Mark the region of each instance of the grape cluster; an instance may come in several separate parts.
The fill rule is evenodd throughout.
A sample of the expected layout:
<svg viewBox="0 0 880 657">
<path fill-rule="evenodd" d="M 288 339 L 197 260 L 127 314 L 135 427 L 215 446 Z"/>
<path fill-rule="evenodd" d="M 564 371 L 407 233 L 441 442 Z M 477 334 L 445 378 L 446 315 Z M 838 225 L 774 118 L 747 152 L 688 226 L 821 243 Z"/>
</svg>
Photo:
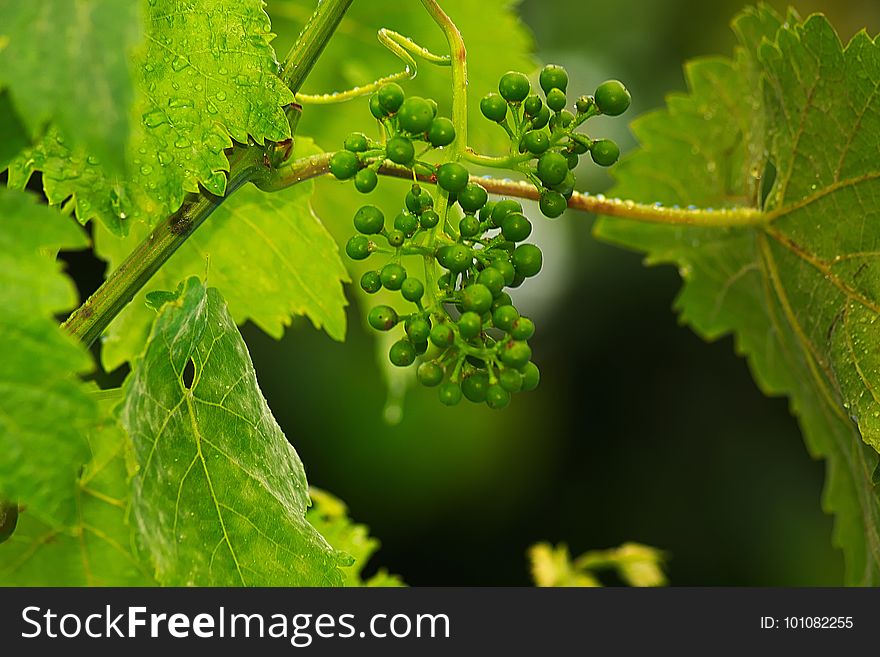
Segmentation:
<svg viewBox="0 0 880 657">
<path fill-rule="evenodd" d="M 480 104 L 481 111 L 486 118 L 501 125 L 505 129 L 517 151 L 526 156 L 518 161 L 519 168 L 536 186 L 540 193 L 539 207 L 545 216 L 552 218 L 562 215 L 575 188 L 574 170 L 581 156 L 589 152 L 594 162 L 601 166 L 612 166 L 620 156 L 619 147 L 609 139 L 592 139 L 587 135 L 576 131 L 587 119 L 600 114 L 615 116 L 622 114 L 629 106 L 631 98 L 624 85 L 615 79 L 599 84 L 593 96 L 581 95 L 573 106 L 574 112 L 567 108 L 568 75 L 563 67 L 551 64 L 544 67 L 539 75 L 539 83 L 544 96 L 532 92 L 528 78 L 521 73 L 511 71 L 501 77 L 497 93 L 490 93 L 483 97 Z"/>
<path fill-rule="evenodd" d="M 345 245 L 347 255 L 358 262 L 383 253 L 386 261 L 361 275 L 360 286 L 368 295 L 384 289 L 401 295 L 411 311 L 403 314 L 386 304 L 377 305 L 369 311 L 368 324 L 377 331 L 401 330 L 401 337 L 391 345 L 388 356 L 393 365 L 406 368 L 418 360 L 417 377 L 424 386 L 437 388 L 442 404 L 455 405 L 463 398 L 498 409 L 507 406 L 513 393 L 535 389 L 541 376 L 528 343 L 536 331 L 533 321 L 519 313 L 507 291 L 539 273 L 544 259 L 538 246 L 527 242 L 533 228 L 520 203 L 512 199 L 490 200 L 486 188 L 471 179 L 467 168 L 455 160 L 436 165 L 420 159 L 425 152 L 452 145 L 456 138 L 453 122 L 438 115 L 435 101 L 407 95 L 397 83 L 383 85 L 370 99 L 370 111 L 382 126 L 384 139 L 379 143 L 360 133 L 353 133 L 344 140 L 344 149 L 331 155 L 329 171 L 340 180 L 353 179 L 356 188 L 365 194 L 375 190 L 379 169 L 388 162 L 411 169 L 414 181 L 391 219 L 373 203 L 361 206 L 352 218 L 356 233 Z M 545 66 L 539 78 L 544 97 L 532 93 L 527 77 L 513 71 L 501 77 L 498 94 L 490 93 L 481 100 L 482 114 L 503 126 L 511 139 L 512 169 L 528 177 L 540 189 L 540 208 L 547 217 L 559 217 L 574 189 L 574 169 L 579 156 L 589 152 L 596 163 L 609 167 L 620 155 L 616 145 L 607 139 L 594 140 L 574 130 L 588 118 L 598 114 L 618 115 L 629 106 L 629 93 L 616 80 L 601 84 L 593 96 L 582 96 L 574 106 L 576 114 L 566 109 L 567 74 L 560 66 Z M 425 264 L 423 277 L 415 276 L 404 264 L 406 256 L 420 256 Z M 437 183 L 434 193 L 418 184 L 418 177 Z M 421 154 L 416 152 L 418 142 L 425 142 Z"/>
</svg>

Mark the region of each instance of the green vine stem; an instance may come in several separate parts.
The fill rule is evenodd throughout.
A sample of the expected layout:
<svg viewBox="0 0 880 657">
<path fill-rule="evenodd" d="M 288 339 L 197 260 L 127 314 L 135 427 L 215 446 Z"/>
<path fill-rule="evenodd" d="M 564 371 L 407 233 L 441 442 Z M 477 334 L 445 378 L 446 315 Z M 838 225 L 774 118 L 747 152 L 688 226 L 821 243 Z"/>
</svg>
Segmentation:
<svg viewBox="0 0 880 657">
<path fill-rule="evenodd" d="M 226 192 L 222 198 L 205 192 L 188 195 L 180 209 L 160 222 L 151 233 L 80 307 L 76 309 L 62 325 L 63 329 L 86 345 L 91 345 L 159 268 L 163 265 L 220 204 L 241 186 L 270 171 L 279 147 L 273 146 L 236 145 L 229 153 L 230 168 Z M 281 66 L 281 78 L 294 94 L 298 91 L 353 0 L 323 0 L 307 22 Z M 291 106 L 286 114 L 293 125 L 298 117 L 297 106 Z"/>
</svg>

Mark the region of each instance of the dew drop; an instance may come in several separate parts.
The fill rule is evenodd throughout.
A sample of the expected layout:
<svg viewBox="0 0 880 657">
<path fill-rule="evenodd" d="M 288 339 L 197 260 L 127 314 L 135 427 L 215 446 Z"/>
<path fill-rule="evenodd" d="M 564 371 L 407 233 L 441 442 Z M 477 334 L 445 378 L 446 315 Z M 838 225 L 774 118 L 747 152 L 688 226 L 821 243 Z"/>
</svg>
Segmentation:
<svg viewBox="0 0 880 657">
<path fill-rule="evenodd" d="M 144 175 L 149 175 L 152 171 L 152 167 L 149 165 L 143 165 L 140 169 L 141 174 Z"/>
<path fill-rule="evenodd" d="M 143 115 L 142 119 L 144 124 L 149 128 L 154 128 L 167 122 L 167 118 L 164 112 L 158 108 Z"/>
<path fill-rule="evenodd" d="M 174 141 L 174 146 L 178 148 L 185 148 L 191 145 L 190 141 L 186 136 L 181 135 Z"/>
<path fill-rule="evenodd" d="M 227 97 L 227 95 L 225 91 L 221 90 L 217 92 L 216 97 L 218 101 L 224 101 Z"/>
<path fill-rule="evenodd" d="M 188 98 L 177 97 L 169 99 L 168 103 L 169 107 L 177 109 L 189 107 L 193 106 L 193 101 Z"/>
<path fill-rule="evenodd" d="M 189 66 L 189 61 L 187 57 L 181 54 L 181 55 L 176 56 L 171 65 L 173 70 L 178 72 Z"/>
</svg>

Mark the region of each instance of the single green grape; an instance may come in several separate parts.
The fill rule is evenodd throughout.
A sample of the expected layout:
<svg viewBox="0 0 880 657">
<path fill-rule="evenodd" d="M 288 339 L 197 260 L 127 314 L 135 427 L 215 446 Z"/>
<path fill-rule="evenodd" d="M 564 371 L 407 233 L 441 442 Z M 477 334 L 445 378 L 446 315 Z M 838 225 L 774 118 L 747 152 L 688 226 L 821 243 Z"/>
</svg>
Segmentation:
<svg viewBox="0 0 880 657">
<path fill-rule="evenodd" d="M 528 78 L 522 73 L 514 71 L 509 71 L 501 77 L 498 88 L 501 96 L 507 101 L 511 103 L 518 103 L 523 101 L 528 95 L 531 88 Z"/>
<path fill-rule="evenodd" d="M 491 224 L 495 227 L 501 227 L 504 218 L 511 213 L 522 213 L 523 211 L 522 205 L 518 202 L 512 199 L 505 199 L 496 203 L 491 214 Z"/>
<path fill-rule="evenodd" d="M 422 317 L 416 316 L 405 322 L 405 331 L 414 344 L 427 343 L 430 334 L 431 328 L 429 321 Z"/>
<path fill-rule="evenodd" d="M 415 233 L 419 226 L 419 218 L 407 211 L 399 213 L 395 218 L 394 228 L 403 232 L 405 235 L 410 236 Z"/>
<path fill-rule="evenodd" d="M 539 112 L 531 122 L 530 125 L 532 129 L 541 129 L 547 126 L 552 116 L 549 108 L 545 105 L 543 105 Z"/>
<path fill-rule="evenodd" d="M 491 264 L 491 267 L 499 271 L 503 275 L 505 286 L 510 285 L 514 278 L 515 274 L 515 268 L 510 262 L 502 260 L 497 260 Z"/>
<path fill-rule="evenodd" d="M 550 142 L 549 137 L 546 132 L 537 130 L 532 130 L 525 133 L 522 140 L 522 144 L 531 154 L 539 155 L 543 153 L 549 148 Z"/>
<path fill-rule="evenodd" d="M 540 372 L 538 367 L 533 362 L 529 362 L 522 368 L 522 390 L 526 392 L 534 390 L 538 385 L 540 381 Z"/>
<path fill-rule="evenodd" d="M 509 367 L 518 368 L 525 366 L 529 361 L 531 357 L 531 350 L 527 343 L 521 341 L 511 340 L 502 345 L 500 357 L 503 363 Z"/>
<path fill-rule="evenodd" d="M 417 376 L 420 383 L 427 387 L 433 387 L 438 385 L 443 381 L 444 373 L 442 367 L 432 362 L 424 362 L 417 368 Z"/>
<path fill-rule="evenodd" d="M 600 84 L 597 88 L 594 95 L 595 102 L 599 110 L 604 114 L 611 116 L 617 116 L 625 112 L 628 108 L 631 102 L 631 95 L 624 85 L 619 80 L 609 80 Z"/>
<path fill-rule="evenodd" d="M 541 193 L 539 203 L 540 210 L 546 216 L 550 218 L 555 218 L 560 216 L 565 210 L 567 206 L 567 202 L 564 196 L 558 192 L 545 189 Z"/>
<path fill-rule="evenodd" d="M 493 294 L 493 299 L 499 295 L 503 290 L 505 283 L 504 276 L 498 269 L 491 267 L 487 267 L 477 275 L 477 282 L 487 288 Z"/>
<path fill-rule="evenodd" d="M 459 232 L 462 238 L 474 238 L 480 231 L 480 222 L 473 214 L 468 214 L 463 217 L 459 223 Z"/>
<path fill-rule="evenodd" d="M 512 300 L 509 294 L 502 292 L 497 296 L 493 302 L 491 309 L 493 313 L 499 308 L 503 306 L 512 305 Z"/>
<path fill-rule="evenodd" d="M 472 339 L 478 335 L 482 329 L 482 324 L 480 315 L 472 311 L 462 313 L 457 323 L 459 328 L 459 332 L 462 338 L 466 340 Z"/>
<path fill-rule="evenodd" d="M 420 199 L 423 193 L 423 189 L 415 182 L 405 196 L 405 207 L 411 212 L 415 214 L 420 214 L 421 210 L 421 206 Z"/>
<path fill-rule="evenodd" d="M 465 186 L 457 195 L 457 202 L 464 211 L 470 213 L 476 212 L 485 205 L 488 200 L 488 193 L 486 189 L 479 184 L 468 182 Z"/>
<path fill-rule="evenodd" d="M 511 396 L 509 392 L 500 385 L 494 384 L 495 385 L 490 385 L 486 391 L 486 403 L 490 408 L 498 410 L 507 406 L 510 402 Z"/>
<path fill-rule="evenodd" d="M 390 246 L 396 248 L 401 247 L 404 243 L 406 239 L 406 236 L 404 232 L 398 229 L 393 230 L 388 232 L 387 236 L 387 240 Z"/>
<path fill-rule="evenodd" d="M 398 111 L 404 101 L 405 95 L 403 88 L 398 84 L 391 82 L 383 85 L 377 92 L 378 101 L 388 114 L 392 114 Z"/>
<path fill-rule="evenodd" d="M 368 315 L 368 322 L 373 329 L 380 331 L 387 331 L 396 326 L 399 320 L 398 314 L 392 307 L 385 305 L 380 305 L 371 309 Z"/>
<path fill-rule="evenodd" d="M 400 290 L 402 295 L 406 300 L 414 303 L 420 300 L 424 294 L 424 286 L 420 280 L 416 278 L 407 276 L 402 283 Z"/>
<path fill-rule="evenodd" d="M 537 94 L 530 94 L 523 103 L 523 108 L 526 115 L 530 117 L 536 117 L 543 106 L 543 101 Z"/>
<path fill-rule="evenodd" d="M 419 218 L 420 223 L 423 229 L 428 229 L 435 227 L 439 222 L 439 215 L 435 211 L 431 210 L 426 210 L 422 212 Z"/>
<path fill-rule="evenodd" d="M 611 140 L 605 139 L 594 141 L 591 150 L 591 156 L 595 163 L 601 166 L 611 166 L 618 160 L 620 153 L 619 148 L 616 143 Z"/>
<path fill-rule="evenodd" d="M 462 191 L 468 183 L 469 174 L 466 168 L 457 162 L 448 162 L 443 164 L 438 168 L 437 175 L 437 182 L 440 187 L 448 192 L 457 193 Z"/>
<path fill-rule="evenodd" d="M 503 219 L 501 232 L 505 239 L 515 242 L 521 242 L 528 238 L 532 231 L 532 225 L 525 216 L 519 213 L 510 213 Z"/>
<path fill-rule="evenodd" d="M 383 286 L 388 289 L 393 291 L 400 290 L 403 283 L 407 276 L 407 272 L 401 265 L 394 263 L 389 263 L 384 266 L 380 272 L 380 276 Z"/>
<path fill-rule="evenodd" d="M 494 310 L 492 317 L 493 323 L 496 327 L 504 331 L 509 331 L 516 320 L 519 319 L 519 314 L 515 307 L 511 305 L 503 305 Z"/>
<path fill-rule="evenodd" d="M 438 347 L 442 348 L 446 348 L 452 345 L 454 341 L 454 332 L 452 328 L 446 324 L 438 323 L 431 330 L 429 338 L 432 343 Z"/>
<path fill-rule="evenodd" d="M 489 93 L 480 100 L 480 107 L 482 114 L 488 119 L 500 123 L 504 121 L 508 108 L 506 100 L 498 94 L 494 93 Z"/>
<path fill-rule="evenodd" d="M 592 144 L 592 140 L 586 135 L 578 133 L 574 133 L 569 136 L 569 149 L 576 154 L 582 155 L 588 152 Z"/>
<path fill-rule="evenodd" d="M 343 145 L 346 150 L 357 153 L 366 151 L 369 147 L 369 140 L 365 134 L 357 132 L 355 132 L 348 135 L 344 141 Z"/>
<path fill-rule="evenodd" d="M 459 403 L 462 397 L 462 391 L 460 386 L 456 383 L 450 381 L 442 384 L 439 388 L 438 395 L 441 403 L 447 406 L 453 406 Z"/>
<path fill-rule="evenodd" d="M 403 165 L 410 163 L 413 159 L 415 155 L 415 150 L 411 140 L 405 137 L 399 135 L 389 139 L 386 145 L 386 155 L 388 159 L 395 163 Z"/>
<path fill-rule="evenodd" d="M 532 338 L 535 332 L 535 327 L 533 322 L 529 318 L 520 316 L 517 320 L 514 321 L 509 331 L 512 337 L 516 340 L 524 341 Z"/>
<path fill-rule="evenodd" d="M 489 388 L 489 378 L 487 373 L 483 372 L 476 372 L 463 379 L 461 383 L 461 391 L 468 400 L 475 403 L 481 403 L 485 401 L 488 388 Z"/>
<path fill-rule="evenodd" d="M 443 117 L 433 118 L 433 120 L 428 131 L 428 141 L 435 147 L 442 147 L 451 144 L 455 138 L 455 131 L 453 123 L 450 119 Z"/>
<path fill-rule="evenodd" d="M 558 88 L 554 88 L 547 93 L 546 100 L 547 107 L 554 112 L 561 112 L 565 107 L 567 102 L 565 93 Z"/>
<path fill-rule="evenodd" d="M 380 233 L 384 229 L 385 219 L 384 215 L 380 209 L 373 205 L 365 205 L 358 209 L 354 216 L 353 222 L 356 230 L 361 233 L 368 235 Z"/>
<path fill-rule="evenodd" d="M 513 256 L 513 264 L 517 273 L 526 277 L 530 277 L 534 276 L 540 272 L 542 265 L 542 254 L 539 248 L 532 244 L 522 244 L 516 247 Z"/>
<path fill-rule="evenodd" d="M 405 367 L 410 365 L 415 361 L 416 355 L 416 349 L 412 342 L 406 339 L 402 339 L 393 343 L 389 351 L 389 359 L 392 364 L 399 367 Z"/>
<path fill-rule="evenodd" d="M 488 287 L 479 283 L 475 283 L 465 288 L 462 292 L 462 306 L 466 312 L 473 312 L 479 315 L 486 313 L 490 308 L 494 298 L 492 293 Z"/>
<path fill-rule="evenodd" d="M 562 182 L 552 187 L 552 190 L 562 195 L 566 199 L 570 198 L 573 194 L 576 180 L 574 174 L 569 170 Z"/>
<path fill-rule="evenodd" d="M 367 258 L 371 252 L 369 239 L 364 235 L 353 235 L 348 241 L 346 245 L 346 254 L 353 260 L 362 260 Z"/>
<path fill-rule="evenodd" d="M 450 271 L 458 273 L 466 270 L 473 264 L 473 251 L 466 246 L 461 244 L 455 244 L 438 250 L 437 258 L 441 265 Z"/>
<path fill-rule="evenodd" d="M 503 369 L 499 375 L 499 383 L 506 391 L 513 393 L 519 392 L 521 390 L 523 382 L 523 375 L 515 369 Z"/>
<path fill-rule="evenodd" d="M 359 166 L 358 158 L 356 154 L 348 150 L 343 150 L 334 153 L 329 162 L 329 170 L 338 180 L 346 180 L 352 177 L 357 173 Z"/>
<path fill-rule="evenodd" d="M 542 70 L 539 77 L 539 82 L 541 87 L 545 94 L 548 94 L 551 90 L 556 89 L 566 92 L 568 81 L 569 81 L 567 72 L 562 66 L 551 64 L 546 64 Z"/>
<path fill-rule="evenodd" d="M 372 169 L 364 168 L 357 172 L 354 179 L 355 188 L 362 193 L 370 193 L 375 189 L 378 183 L 378 176 Z"/>
<path fill-rule="evenodd" d="M 537 168 L 537 176 L 546 186 L 551 187 L 562 182 L 569 171 L 566 158 L 558 152 L 546 152 L 538 159 Z"/>
<path fill-rule="evenodd" d="M 381 289 L 382 285 L 379 272 L 375 271 L 367 271 L 362 276 L 360 280 L 360 286 L 366 293 L 373 294 L 377 292 Z"/>
<path fill-rule="evenodd" d="M 371 113 L 377 120 L 381 120 L 387 117 L 388 113 L 382 105 L 377 94 L 373 94 L 369 101 L 369 108 Z"/>
<path fill-rule="evenodd" d="M 431 125 L 434 115 L 432 106 L 423 98 L 416 96 L 411 96 L 403 101 L 397 113 L 397 119 L 399 124 L 402 129 L 408 132 L 417 134 L 426 132 Z"/>
<path fill-rule="evenodd" d="M 579 97 L 575 104 L 576 109 L 579 114 L 584 114 L 588 112 L 594 106 L 595 102 L 593 98 L 584 94 L 583 96 Z"/>
</svg>

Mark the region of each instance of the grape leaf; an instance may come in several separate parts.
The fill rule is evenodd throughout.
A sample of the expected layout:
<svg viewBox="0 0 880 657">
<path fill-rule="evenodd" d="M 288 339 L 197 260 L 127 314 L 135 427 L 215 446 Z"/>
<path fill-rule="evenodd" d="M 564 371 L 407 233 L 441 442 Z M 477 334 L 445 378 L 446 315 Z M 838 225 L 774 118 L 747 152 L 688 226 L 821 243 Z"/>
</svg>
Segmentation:
<svg viewBox="0 0 880 657">
<path fill-rule="evenodd" d="M 26 510 L 21 513 L 17 529 L 8 542 L 0 546 L 0 585 L 21 586 L 155 586 L 147 565 L 133 548 L 134 540 L 126 518 L 130 488 L 126 462 L 127 452 L 130 448 L 126 437 L 111 414 L 112 405 L 118 401 L 119 390 L 92 392 L 93 397 L 100 397 L 101 421 L 88 435 L 92 456 L 77 481 L 75 520 L 63 528 L 55 528 L 45 525 Z"/>
<path fill-rule="evenodd" d="M 716 58 L 692 61 L 686 69 L 690 94 L 670 96 L 667 109 L 639 118 L 632 127 L 643 148 L 618 166 L 616 195 L 638 200 L 722 207 L 741 205 L 763 207 L 768 222 L 757 227 L 733 229 L 643 225 L 604 218 L 595 227 L 598 237 L 648 252 L 648 263 L 676 263 L 685 283 L 676 303 L 682 319 L 708 340 L 733 332 L 738 351 L 747 357 L 756 380 L 765 393 L 789 396 L 811 454 L 828 460 L 824 508 L 836 514 L 835 541 L 845 550 L 848 584 L 880 584 L 880 500 L 871 479 L 880 446 L 880 345 L 874 325 L 880 306 L 877 264 L 880 212 L 880 162 L 876 155 L 880 121 L 880 48 L 862 31 L 845 48 L 825 18 L 817 15 L 802 23 L 792 13 L 786 22 L 764 7 L 744 12 L 733 24 L 741 44 L 734 59 Z"/>
<path fill-rule="evenodd" d="M 24 121 L 31 136 L 37 136 L 50 120 L 73 144 L 84 147 L 105 161 L 116 172 L 122 170 L 125 146 L 129 131 L 129 109 L 134 95 L 129 56 L 141 39 L 139 2 L 135 0 L 44 0 L 40 2 L 23 2 L 19 0 L 0 0 L 0 90 L 7 86 L 18 114 Z M 0 169 L 7 164 L 0 157 Z"/>
<path fill-rule="evenodd" d="M 76 224 L 53 210 L 37 204 L 34 195 L 0 187 L 0 305 L 3 309 L 0 319 L 0 434 L 0 497 L 25 505 L 29 513 L 54 526 L 64 523 L 74 515 L 75 485 L 78 469 L 89 457 L 84 436 L 96 420 L 95 406 L 74 372 L 91 369 L 91 360 L 87 352 L 59 329 L 50 315 L 73 306 L 77 297 L 71 281 L 62 274 L 53 257 L 58 248 L 82 248 L 87 244 L 85 236 Z"/>
<path fill-rule="evenodd" d="M 180 207 L 185 192 L 197 192 L 200 184 L 213 194 L 224 194 L 229 163 L 223 151 L 235 141 L 247 143 L 249 136 L 258 142 L 286 139 L 291 133 L 282 107 L 292 101 L 292 95 L 277 76 L 277 64 L 270 44 L 271 28 L 261 0 L 158 0 L 150 3 L 146 18 L 146 47 L 137 62 L 136 93 L 131 134 L 126 149 L 127 176 L 121 179 L 107 171 L 97 154 L 74 149 L 65 135 L 53 131 L 12 165 L 9 180 L 21 187 L 34 169 L 42 171 L 46 195 L 54 205 L 74 195 L 76 216 L 83 223 L 97 216 L 116 234 L 125 234 L 131 219 L 152 221 Z"/>
<path fill-rule="evenodd" d="M 339 585 L 342 581 L 341 567 L 351 562 L 332 549 L 304 518 L 309 501 L 304 467 L 274 419 L 260 391 L 248 352 L 219 292 L 193 277 L 180 286 L 178 298 L 162 306 L 143 355 L 137 360 L 123 387 L 125 398 L 120 408 L 120 419 L 133 441 L 137 472 L 134 482 L 133 517 L 144 545 L 153 560 L 159 582 L 165 585 Z"/>
<path fill-rule="evenodd" d="M 313 187 L 313 182 L 304 182 L 277 193 L 265 193 L 252 186 L 241 188 L 221 205 L 162 268 L 138 296 L 116 319 L 105 334 L 102 361 L 106 368 L 112 369 L 135 356 L 142 350 L 155 314 L 145 303 L 145 294 L 154 289 L 174 289 L 178 281 L 206 271 L 209 282 L 224 292 L 231 314 L 240 325 L 249 319 L 278 339 L 294 314 L 307 315 L 316 328 L 323 328 L 333 339 L 342 340 L 345 334 L 346 320 L 344 310 L 346 303 L 341 284 L 347 277 L 336 243 L 313 213 L 309 201 Z M 149 231 L 147 225 L 137 225 L 123 240 L 96 228 L 96 250 L 114 269 Z M 312 155 L 316 150 L 310 140 L 297 138 L 294 156 Z"/>
<path fill-rule="evenodd" d="M 394 586 L 403 586 L 402 580 L 382 569 L 369 578 L 363 579 L 362 571 L 368 560 L 379 549 L 379 541 L 369 535 L 368 528 L 363 525 L 355 524 L 348 516 L 348 509 L 342 501 L 325 491 L 312 487 L 309 492 L 313 506 L 306 512 L 306 519 L 333 547 L 353 557 L 354 561 L 351 566 L 344 569 L 345 585 L 358 587 L 363 586 L 383 587 Z"/>
</svg>

